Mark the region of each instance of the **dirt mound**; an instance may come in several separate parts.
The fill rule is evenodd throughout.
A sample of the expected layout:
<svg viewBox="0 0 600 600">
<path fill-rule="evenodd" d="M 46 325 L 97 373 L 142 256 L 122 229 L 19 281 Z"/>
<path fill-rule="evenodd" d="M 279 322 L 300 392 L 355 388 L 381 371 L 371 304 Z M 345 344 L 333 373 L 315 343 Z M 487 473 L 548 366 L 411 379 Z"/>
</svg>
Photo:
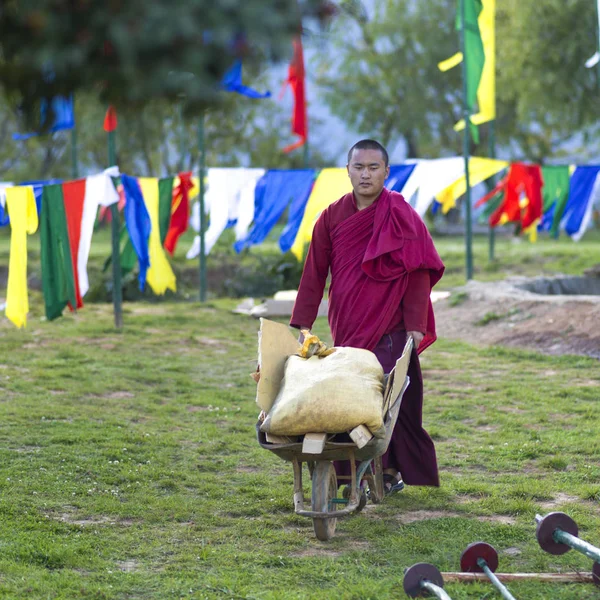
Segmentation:
<svg viewBox="0 0 600 600">
<path fill-rule="evenodd" d="M 496 344 L 533 349 L 552 355 L 571 354 L 583 355 L 600 359 L 600 296 L 554 295 L 545 296 L 526 291 L 516 286 L 523 283 L 523 278 L 491 283 L 471 282 L 462 288 L 453 291 L 450 297 L 435 303 L 436 326 L 439 336 L 492 345 Z"/>
</svg>

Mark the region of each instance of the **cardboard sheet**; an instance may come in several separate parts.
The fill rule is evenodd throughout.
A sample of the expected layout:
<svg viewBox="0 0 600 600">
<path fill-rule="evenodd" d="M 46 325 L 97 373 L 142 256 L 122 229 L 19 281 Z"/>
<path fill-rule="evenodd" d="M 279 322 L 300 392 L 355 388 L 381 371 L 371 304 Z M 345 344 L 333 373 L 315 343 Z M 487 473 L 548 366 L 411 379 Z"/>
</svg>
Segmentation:
<svg viewBox="0 0 600 600">
<path fill-rule="evenodd" d="M 260 370 L 260 378 L 257 388 L 257 395 L 256 402 L 261 409 L 268 413 L 279 392 L 285 371 L 285 365 L 289 356 L 298 353 L 302 347 L 286 325 L 262 318 L 260 320 L 258 362 Z"/>
<path fill-rule="evenodd" d="M 412 337 L 409 337 L 406 343 L 401 356 L 397 361 L 395 366 L 390 376 L 386 390 L 384 404 L 384 415 L 396 399 L 402 390 L 407 374 L 413 347 L 413 341 Z"/>
</svg>

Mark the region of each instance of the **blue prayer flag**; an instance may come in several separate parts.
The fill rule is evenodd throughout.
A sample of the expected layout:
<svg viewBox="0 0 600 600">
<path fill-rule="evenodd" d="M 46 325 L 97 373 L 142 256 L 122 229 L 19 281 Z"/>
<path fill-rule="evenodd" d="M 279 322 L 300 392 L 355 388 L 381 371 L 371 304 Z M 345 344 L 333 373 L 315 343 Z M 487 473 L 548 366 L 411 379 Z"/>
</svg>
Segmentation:
<svg viewBox="0 0 600 600">
<path fill-rule="evenodd" d="M 242 80 L 242 63 L 238 59 L 224 76 L 221 85 L 225 91 L 236 92 L 247 97 L 257 99 L 266 98 L 271 96 L 270 92 L 261 93 L 247 86 L 243 85 Z"/>
<path fill-rule="evenodd" d="M 56 96 L 51 101 L 51 105 L 54 118 L 53 124 L 45 133 L 53 133 L 62 130 L 72 129 L 75 125 L 73 101 L 73 96 L 66 97 Z M 41 106 L 41 131 L 45 125 L 48 117 L 48 102 L 43 100 Z M 16 133 L 12 135 L 14 140 L 25 140 L 40 134 L 40 132 L 32 132 L 23 134 Z"/>
<path fill-rule="evenodd" d="M 151 230 L 151 222 L 137 178 L 121 174 L 121 178 L 126 200 L 123 212 L 128 233 L 138 259 L 139 267 L 138 281 L 140 291 L 144 291 L 145 287 L 147 270 L 150 266 L 149 249 L 149 238 Z"/>
</svg>

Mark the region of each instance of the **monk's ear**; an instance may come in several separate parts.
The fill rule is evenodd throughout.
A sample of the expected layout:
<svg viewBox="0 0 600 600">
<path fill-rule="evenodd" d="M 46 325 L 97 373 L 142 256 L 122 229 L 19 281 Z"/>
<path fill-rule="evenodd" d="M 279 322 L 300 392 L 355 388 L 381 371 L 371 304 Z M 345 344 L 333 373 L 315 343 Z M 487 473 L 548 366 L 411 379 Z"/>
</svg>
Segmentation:
<svg viewBox="0 0 600 600">
<path fill-rule="evenodd" d="M 390 168 L 389 164 L 386 168 L 386 176 L 385 174 L 386 179 L 389 177 L 390 173 Z"/>
<path fill-rule="evenodd" d="M 347 163 L 346 168 L 348 174 L 349 176 L 349 163 L 348 165 Z"/>
</svg>

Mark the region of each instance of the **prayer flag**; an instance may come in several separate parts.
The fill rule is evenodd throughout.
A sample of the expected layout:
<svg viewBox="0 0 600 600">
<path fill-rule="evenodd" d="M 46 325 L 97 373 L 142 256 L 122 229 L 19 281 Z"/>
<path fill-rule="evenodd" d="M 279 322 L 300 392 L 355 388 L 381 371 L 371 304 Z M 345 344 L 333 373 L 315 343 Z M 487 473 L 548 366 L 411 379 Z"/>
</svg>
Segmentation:
<svg viewBox="0 0 600 600">
<path fill-rule="evenodd" d="M 173 256 L 179 237 L 188 229 L 189 213 L 189 201 L 190 191 L 195 187 L 191 176 L 191 172 L 179 173 L 179 181 L 173 189 L 170 225 L 164 243 L 164 248 Z"/>
<path fill-rule="evenodd" d="M 298 141 L 284 148 L 283 152 L 289 152 L 305 144 L 308 134 L 308 129 L 307 114 L 305 92 L 305 74 L 302 43 L 299 36 L 293 41 L 294 49 L 294 54 L 288 70 L 288 77 L 284 85 L 289 84 L 294 94 L 294 110 L 292 116 L 292 132 L 300 137 Z"/>
<path fill-rule="evenodd" d="M 35 233 L 38 227 L 38 215 L 32 186 L 25 187 L 11 187 L 6 190 L 6 206 L 10 216 L 11 235 L 8 279 L 6 297 L 6 307 L 5 311 L 6 317 L 18 327 L 24 327 L 29 309 L 27 283 L 27 236 Z"/>
<path fill-rule="evenodd" d="M 80 243 L 84 205 L 86 190 L 86 180 L 82 179 L 65 183 L 62 184 L 62 189 L 71 254 L 75 290 L 76 306 L 70 305 L 71 310 L 78 309 L 83 307 L 83 303 L 80 291 L 78 272 L 78 256 Z"/>
<path fill-rule="evenodd" d="M 495 97 L 496 93 L 495 68 L 495 4 L 496 0 L 483 0 L 483 9 L 479 16 L 478 22 L 485 55 L 485 61 L 480 81 L 477 92 L 477 100 L 479 112 L 471 117 L 471 121 L 475 126 L 496 119 L 496 104 Z M 461 131 L 465 125 L 464 120 L 460 120 L 454 127 L 455 131 Z"/>
<path fill-rule="evenodd" d="M 225 91 L 234 92 L 250 98 L 257 99 L 267 98 L 271 96 L 270 92 L 261 93 L 247 86 L 242 83 L 242 63 L 238 59 L 224 76 L 221 85 Z"/>
<path fill-rule="evenodd" d="M 597 51 L 585 64 L 587 68 L 592 68 L 597 65 L 600 61 L 600 51 Z M 597 12 L 598 20 L 598 44 L 600 49 L 600 0 L 598 0 Z"/>
<path fill-rule="evenodd" d="M 488 65 L 485 79 L 483 79 L 484 66 L 488 59 L 488 55 L 493 56 L 495 43 L 494 32 L 495 0 L 485 0 L 485 14 L 483 0 L 464 0 L 464 25 L 461 7 L 461 0 L 457 1 L 456 29 L 463 32 L 465 57 L 460 53 L 438 64 L 440 70 L 445 71 L 459 64 L 465 59 L 466 87 L 466 103 L 471 114 L 470 121 L 471 131 L 474 141 L 479 142 L 478 132 L 475 125 L 489 120 L 489 113 L 495 114 L 495 99 L 494 64 Z M 479 105 L 479 115 L 473 115 L 481 83 L 485 83 L 485 90 L 481 89 L 485 108 Z M 484 28 L 488 48 L 484 48 L 480 23 Z M 460 121 L 455 127 L 457 131 L 464 128 L 464 121 Z"/>
<path fill-rule="evenodd" d="M 108 107 L 105 117 L 103 127 L 106 132 L 112 132 L 116 130 L 118 125 L 117 118 L 117 113 L 115 108 L 112 105 Z"/>
<path fill-rule="evenodd" d="M 142 177 L 138 181 L 143 199 L 150 221 L 150 229 L 148 241 L 149 265 L 147 272 L 147 281 L 155 294 L 164 295 L 167 289 L 176 292 L 176 278 L 163 250 L 160 234 L 160 186 L 159 179 Z M 172 179 L 168 177 L 167 186 L 170 182 L 172 191 Z"/>
<path fill-rule="evenodd" d="M 64 308 L 69 302 L 73 307 L 77 304 L 69 238 L 62 186 L 58 184 L 44 186 L 43 191 L 42 209 L 40 217 L 40 227 L 42 286 L 47 320 L 53 320 L 61 316 Z"/>
<path fill-rule="evenodd" d="M 72 129 L 75 125 L 73 102 L 73 96 L 64 97 L 62 96 L 56 96 L 50 100 L 50 112 L 48 108 L 48 102 L 46 99 L 42 100 L 41 109 L 40 130 L 36 132 L 32 132 L 24 134 L 14 133 L 13 140 L 25 140 L 43 133 L 53 133 L 62 130 Z M 49 112 L 53 118 L 52 125 L 46 129 Z"/>
</svg>

